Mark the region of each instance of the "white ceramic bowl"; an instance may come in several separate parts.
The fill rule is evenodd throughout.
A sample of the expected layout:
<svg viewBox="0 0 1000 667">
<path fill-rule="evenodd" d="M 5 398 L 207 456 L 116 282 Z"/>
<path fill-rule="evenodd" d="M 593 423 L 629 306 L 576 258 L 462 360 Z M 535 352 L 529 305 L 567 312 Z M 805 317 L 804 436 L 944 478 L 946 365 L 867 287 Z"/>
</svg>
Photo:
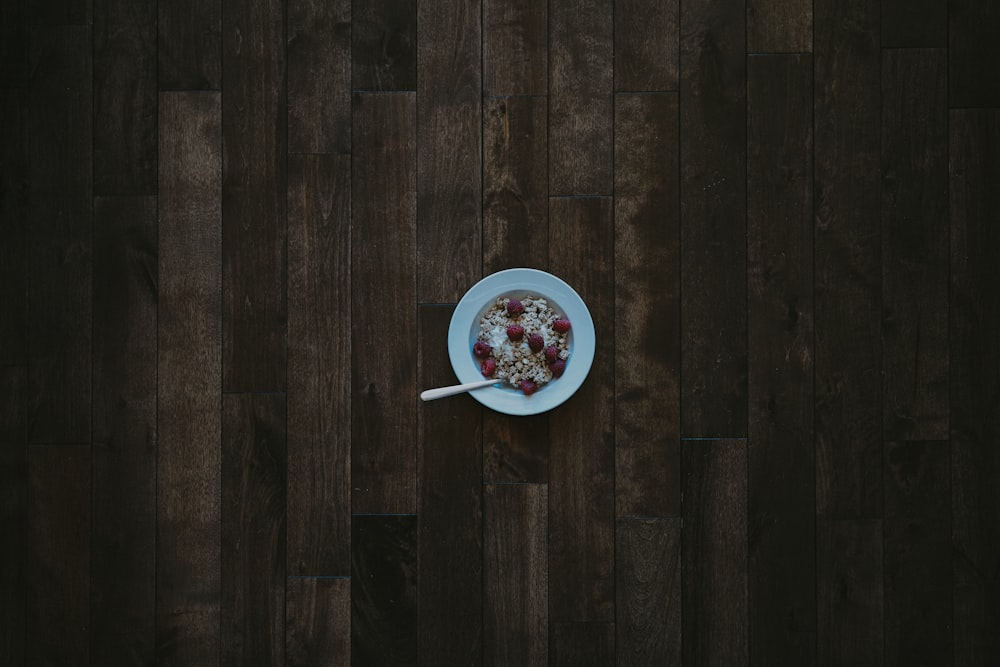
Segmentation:
<svg viewBox="0 0 1000 667">
<path fill-rule="evenodd" d="M 564 375 L 547 383 L 531 396 L 526 396 L 519 390 L 505 383 L 469 392 L 473 397 L 485 406 L 502 413 L 513 415 L 533 415 L 551 410 L 569 399 L 583 383 L 592 365 L 595 351 L 595 331 L 592 317 L 584 302 L 574 289 L 557 277 L 544 271 L 527 268 L 513 268 L 498 272 L 484 278 L 469 289 L 458 304 L 451 319 L 448 336 L 449 359 L 460 384 L 482 380 L 479 364 L 471 352 L 480 330 L 480 320 L 500 296 L 522 298 L 528 295 L 544 297 L 555 311 L 570 320 L 572 327 L 568 336 L 569 355 Z"/>
</svg>

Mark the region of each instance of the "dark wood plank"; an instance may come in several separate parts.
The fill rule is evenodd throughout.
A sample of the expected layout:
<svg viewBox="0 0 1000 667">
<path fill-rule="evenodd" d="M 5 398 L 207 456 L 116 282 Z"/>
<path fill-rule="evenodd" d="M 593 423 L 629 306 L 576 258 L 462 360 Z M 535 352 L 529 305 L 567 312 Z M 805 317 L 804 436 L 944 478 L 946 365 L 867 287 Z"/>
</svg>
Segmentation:
<svg viewBox="0 0 1000 667">
<path fill-rule="evenodd" d="M 787 663 L 805 666 L 816 663 L 815 506 L 813 427 L 813 281 L 812 130 L 812 58 L 807 55 L 750 56 L 747 71 L 748 133 L 748 307 L 749 499 L 749 641 L 752 665 Z"/>
<path fill-rule="evenodd" d="M 248 5 L 237 0 L 224 0 L 223 75 L 226 85 L 223 97 L 223 286 L 223 390 L 228 391 L 283 391 L 286 387 L 287 272 L 286 259 L 286 129 L 284 7 L 283 0 L 269 0 Z"/>
<path fill-rule="evenodd" d="M 91 608 L 90 589 L 91 546 L 90 533 L 91 452 L 89 445 L 36 445 L 28 448 L 28 495 L 26 555 L 28 580 L 25 613 L 25 665 L 58 664 L 89 665 Z"/>
<path fill-rule="evenodd" d="M 417 285 L 419 301 L 423 303 L 451 303 L 460 300 L 465 291 L 481 277 L 482 251 L 482 159 L 481 0 L 427 0 L 418 7 L 417 178 Z"/>
<path fill-rule="evenodd" d="M 816 590 L 818 613 L 817 638 L 817 664 L 823 667 L 854 665 L 858 667 L 878 667 L 884 664 L 883 623 L 882 524 L 879 519 L 818 519 L 816 548 L 817 566 Z"/>
<path fill-rule="evenodd" d="M 50 2 L 36 2 L 29 0 L 30 20 L 33 25 L 54 26 L 89 26 L 92 15 L 92 0 L 54 0 Z"/>
<path fill-rule="evenodd" d="M 616 534 L 616 665 L 677 665 L 681 663 L 681 520 L 677 518 L 630 518 L 618 519 Z"/>
<path fill-rule="evenodd" d="M 352 520 L 351 635 L 351 663 L 354 667 L 392 665 L 417 665 L 417 515 L 355 515 Z"/>
<path fill-rule="evenodd" d="M 171 2 L 157 3 L 158 55 L 158 85 L 160 90 L 220 90 L 222 81 L 222 28 L 221 24 L 222 0 L 175 0 Z"/>
<path fill-rule="evenodd" d="M 28 360 L 28 288 L 27 246 L 29 213 L 28 153 L 28 92 L 26 88 L 1 90 L 0 113 L 4 119 L 0 132 L 0 237 L 3 241 L 0 245 L 0 364 L 26 364 Z"/>
<path fill-rule="evenodd" d="M 221 102 L 219 92 L 183 92 L 160 94 L 159 148 L 158 331 L 156 605 L 157 662 L 181 665 L 219 661 L 221 437 L 221 204 Z"/>
<path fill-rule="evenodd" d="M 880 208 L 879 198 L 880 89 L 879 13 L 871 3 L 856 0 L 816 0 L 815 8 L 815 193 L 815 412 L 817 512 L 820 516 L 856 517 L 880 517 L 882 504 L 881 477 L 880 286 Z"/>
<path fill-rule="evenodd" d="M 747 53 L 807 53 L 812 51 L 813 43 L 813 3 L 809 0 L 748 0 L 746 9 L 747 19 Z"/>
<path fill-rule="evenodd" d="M 351 12 L 352 66 L 352 89 L 374 91 L 417 90 L 417 4 L 411 0 L 352 0 Z"/>
<path fill-rule="evenodd" d="M 614 63 L 615 91 L 673 91 L 679 88 L 679 22 L 680 0 L 663 3 L 656 0 L 620 0 L 614 3 L 614 28 L 615 32 Z"/>
<path fill-rule="evenodd" d="M 285 651 L 286 665 L 307 667 L 311 665 L 349 665 L 351 661 L 350 645 L 351 629 L 351 581 L 349 577 L 289 577 L 286 584 L 286 646 Z"/>
<path fill-rule="evenodd" d="M 27 541 L 27 491 L 28 487 L 27 442 L 28 419 L 27 366 L 0 366 L 0 533 L 6 536 L 0 551 L 0 590 L 5 591 L 0 598 L 0 663 L 14 667 L 25 665 L 25 614 L 28 592 L 27 572 L 29 567 L 25 545 Z"/>
<path fill-rule="evenodd" d="M 100 555 L 92 564 L 91 582 L 94 608 L 99 611 L 92 620 L 92 659 L 95 664 L 154 663 L 157 418 L 157 203 L 155 197 L 99 197 L 94 200 L 94 405 L 92 517 L 92 552 Z"/>
<path fill-rule="evenodd" d="M 615 664 L 615 627 L 614 623 L 589 622 L 565 622 L 553 624 L 549 659 L 548 663 L 554 667 L 576 667 L 584 664 L 590 667 L 610 666 Z"/>
<path fill-rule="evenodd" d="M 351 79 L 351 0 L 322 1 L 318 0 L 292 0 L 287 5 L 288 149 L 290 153 L 349 153 L 351 146 L 350 101 Z"/>
<path fill-rule="evenodd" d="M 484 155 L 483 174 L 482 268 L 485 275 L 507 268 L 527 266 L 545 270 L 548 266 L 547 131 L 547 106 L 545 97 L 520 96 L 484 99 L 483 134 Z M 507 416 L 487 410 L 484 414 L 484 476 L 487 481 L 504 482 L 545 482 L 548 478 L 548 415 L 544 414 L 513 420 Z"/>
<path fill-rule="evenodd" d="M 685 665 L 748 665 L 747 545 L 748 541 L 747 508 L 747 443 L 743 440 L 688 440 L 683 443 L 683 480 L 684 506 L 682 540 L 682 651 Z"/>
<path fill-rule="evenodd" d="M 350 570 L 350 470 L 351 401 L 350 386 L 351 342 L 349 336 L 351 311 L 350 240 L 351 169 L 348 155 L 298 155 L 289 157 L 289 235 L 288 440 L 288 507 L 287 570 L 292 575 L 348 575 Z"/>
<path fill-rule="evenodd" d="M 274 665 L 285 664 L 285 569 L 286 459 L 286 397 L 282 394 L 224 394 L 222 399 L 223 421 L 222 455 L 221 532 L 222 567 L 221 576 L 221 650 L 222 664 L 243 664 L 259 661 Z"/>
<path fill-rule="evenodd" d="M 554 195 L 608 195 L 612 190 L 613 126 L 613 15 L 611 4 L 602 0 L 583 0 L 575 3 L 550 3 L 549 26 L 549 65 L 548 116 L 549 192 Z"/>
<path fill-rule="evenodd" d="M 483 491 L 483 622 L 483 664 L 488 666 L 525 665 L 545 664 L 548 656 L 548 565 L 546 548 L 548 521 L 548 488 L 541 484 L 487 484 Z"/>
<path fill-rule="evenodd" d="M 355 94 L 352 166 L 352 315 L 351 319 L 352 349 L 352 511 L 356 513 L 387 512 L 416 512 L 416 466 L 414 442 L 417 420 L 415 401 L 416 375 L 415 319 L 417 296 L 415 291 L 416 108 L 414 93 L 392 94 Z M 387 322 L 397 333 L 387 340 Z"/>
<path fill-rule="evenodd" d="M 549 540 L 549 601 L 550 623 L 573 621 L 614 621 L 614 492 L 613 355 L 613 215 L 611 198 L 599 197 L 550 199 L 550 270 L 573 286 L 587 305 L 594 321 L 597 343 L 595 359 L 585 383 L 566 403 L 550 413 Z"/>
<path fill-rule="evenodd" d="M 89 443 L 91 427 L 91 355 L 92 303 L 90 279 L 92 267 L 91 106 L 91 31 L 89 27 L 62 26 L 35 29 L 31 35 L 32 71 L 27 128 L 29 151 L 28 179 L 29 213 L 28 240 L 28 302 L 29 378 L 32 409 L 30 441 L 41 443 Z"/>
<path fill-rule="evenodd" d="M 680 515 L 680 306 L 678 97 L 674 94 L 616 95 L 615 110 L 615 315 L 614 319 L 615 399 L 616 515 L 675 516 Z"/>
<path fill-rule="evenodd" d="M 420 461 L 418 551 L 419 656 L 421 664 L 458 665 L 478 665 L 482 663 L 483 640 L 483 585 L 482 454 L 481 406 L 468 395 L 421 404 L 418 443 Z M 418 367 L 419 387 L 444 386 L 455 381 L 449 361 L 445 343 L 454 307 L 449 306 L 421 306 L 418 311 Z"/>
<path fill-rule="evenodd" d="M 157 141 L 157 49 L 156 34 L 157 9 L 155 0 L 94 0 L 93 127 L 93 193 L 100 195 L 152 195 L 156 193 Z"/>
<path fill-rule="evenodd" d="M 483 52 L 482 61 L 484 94 L 492 96 L 507 95 L 545 95 L 548 87 L 548 3 L 534 2 L 530 0 L 483 0 Z"/>
<path fill-rule="evenodd" d="M 986 664 L 989 658 L 1000 654 L 1000 589 L 995 567 L 1000 560 L 1000 538 L 996 529 L 1000 521 L 1000 450 L 995 446 L 1000 439 L 1000 410 L 994 398 L 1000 394 L 1000 354 L 995 333 L 1000 329 L 1000 291 L 995 289 L 996 259 L 1000 254 L 1000 228 L 995 224 L 1000 210 L 1000 160 L 1000 110 L 952 110 L 950 120 L 951 207 L 950 382 L 951 481 L 953 550 L 955 665 Z"/>
<path fill-rule="evenodd" d="M 946 0 L 881 0 L 881 44 L 882 48 L 905 47 L 948 47 L 948 11 L 950 3 Z"/>
<path fill-rule="evenodd" d="M 746 394 L 746 184 L 745 13 L 742 4 L 694 0 L 681 3 L 681 98 L 686 102 L 680 106 L 681 186 L 682 401 L 681 435 L 693 437 L 745 437 L 747 415 Z"/>
<path fill-rule="evenodd" d="M 548 206 L 546 180 L 547 176 L 547 106 L 545 97 L 524 96 L 520 97 L 488 98 L 483 101 L 483 134 L 484 160 L 482 169 L 483 185 L 482 270 L 485 275 L 507 268 L 527 266 L 545 270 L 548 263 Z"/>
<path fill-rule="evenodd" d="M 952 664 L 952 586 L 950 464 L 950 447 L 948 441 L 925 441 L 921 442 L 887 442 L 885 446 L 885 512 L 883 542 L 883 567 L 885 606 L 885 660 L 887 665 Z"/>
<path fill-rule="evenodd" d="M 948 4 L 948 15 L 949 103 L 951 107 L 1000 107 L 1000 78 L 993 75 L 990 65 L 1000 61 L 1000 40 L 995 39 L 1000 32 L 1000 4 L 979 0 L 950 0 Z"/>
<path fill-rule="evenodd" d="M 28 0 L 11 0 L 0 5 L 0 90 L 4 91 L 6 98 L 15 90 L 26 91 L 27 85 L 29 54 L 29 11 Z M 4 118 L 13 120 L 16 116 L 9 116 L 5 108 Z"/>
<path fill-rule="evenodd" d="M 927 440 L 948 438 L 948 129 L 946 51 L 939 49 L 894 49 L 882 51 L 882 315 L 883 432 L 886 440 Z"/>
</svg>

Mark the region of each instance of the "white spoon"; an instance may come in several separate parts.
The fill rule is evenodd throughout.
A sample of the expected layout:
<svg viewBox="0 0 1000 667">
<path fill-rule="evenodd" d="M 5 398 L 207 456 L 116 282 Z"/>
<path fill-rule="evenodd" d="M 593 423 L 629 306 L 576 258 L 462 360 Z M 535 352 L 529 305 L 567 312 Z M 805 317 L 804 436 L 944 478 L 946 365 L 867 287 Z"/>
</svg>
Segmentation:
<svg viewBox="0 0 1000 667">
<path fill-rule="evenodd" d="M 424 401 L 429 401 L 494 385 L 501 381 L 498 379 L 492 379 L 467 383 L 456 385 L 426 390 L 420 394 L 420 398 Z"/>
</svg>

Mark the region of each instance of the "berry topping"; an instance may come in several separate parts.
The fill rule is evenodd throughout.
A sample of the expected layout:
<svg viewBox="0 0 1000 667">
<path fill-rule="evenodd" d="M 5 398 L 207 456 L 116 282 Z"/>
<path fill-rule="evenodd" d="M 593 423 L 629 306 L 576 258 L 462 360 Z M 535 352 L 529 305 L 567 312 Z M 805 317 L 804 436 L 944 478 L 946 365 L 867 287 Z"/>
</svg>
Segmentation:
<svg viewBox="0 0 1000 667">
<path fill-rule="evenodd" d="M 483 376 L 488 377 L 492 377 L 496 370 L 496 362 L 493 358 L 488 358 L 483 361 L 481 365 L 481 372 Z"/>
<path fill-rule="evenodd" d="M 492 347 L 487 343 L 481 341 L 477 341 L 473 347 L 473 352 L 476 357 L 484 358 L 489 357 L 492 351 Z"/>
<path fill-rule="evenodd" d="M 556 319 L 552 325 L 554 330 L 558 333 L 563 334 L 569 331 L 571 327 L 570 321 L 566 319 Z"/>
<path fill-rule="evenodd" d="M 530 395 L 534 393 L 538 390 L 538 385 L 534 381 L 525 379 L 520 382 L 520 387 L 522 391 L 525 395 Z"/>
<path fill-rule="evenodd" d="M 558 359 L 559 351 L 558 347 L 551 346 L 545 349 L 545 358 L 550 364 L 554 362 Z"/>
<path fill-rule="evenodd" d="M 507 303 L 506 308 L 507 312 L 511 317 L 515 317 L 519 315 L 524 312 L 524 307 L 520 300 L 511 298 Z"/>
<path fill-rule="evenodd" d="M 562 376 L 565 370 L 566 364 L 565 360 L 558 359 L 554 362 L 550 364 L 550 369 L 555 377 L 558 378 Z"/>
<path fill-rule="evenodd" d="M 519 325 L 513 324 L 508 326 L 506 330 L 508 337 L 511 341 L 520 341 L 524 334 L 524 329 Z"/>
<path fill-rule="evenodd" d="M 529 347 L 533 352 L 538 353 L 543 349 L 544 345 L 544 340 L 541 334 L 533 333 L 528 336 L 528 343 Z"/>
</svg>

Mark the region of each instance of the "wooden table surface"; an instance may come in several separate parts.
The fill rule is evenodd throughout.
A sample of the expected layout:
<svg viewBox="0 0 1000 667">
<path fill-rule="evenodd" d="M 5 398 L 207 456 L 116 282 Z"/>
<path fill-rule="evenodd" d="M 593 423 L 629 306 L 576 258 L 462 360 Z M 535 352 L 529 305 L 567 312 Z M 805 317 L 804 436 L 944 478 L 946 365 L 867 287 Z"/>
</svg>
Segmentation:
<svg viewBox="0 0 1000 667">
<path fill-rule="evenodd" d="M 0 649 L 1 665 L 725 665 L 989 665 L 1000 655 L 1000 301 L 996 265 L 1000 257 L 1000 5 L 988 1 L 820 0 L 287 0 L 11 0 L 0 12 Z M 445 340 L 454 305 L 480 277 L 516 266 L 545 269 L 573 285 L 596 322 L 597 353 L 587 381 L 567 403 L 543 415 L 511 418 L 464 396 L 421 404 L 419 390 L 454 382 Z"/>
</svg>

